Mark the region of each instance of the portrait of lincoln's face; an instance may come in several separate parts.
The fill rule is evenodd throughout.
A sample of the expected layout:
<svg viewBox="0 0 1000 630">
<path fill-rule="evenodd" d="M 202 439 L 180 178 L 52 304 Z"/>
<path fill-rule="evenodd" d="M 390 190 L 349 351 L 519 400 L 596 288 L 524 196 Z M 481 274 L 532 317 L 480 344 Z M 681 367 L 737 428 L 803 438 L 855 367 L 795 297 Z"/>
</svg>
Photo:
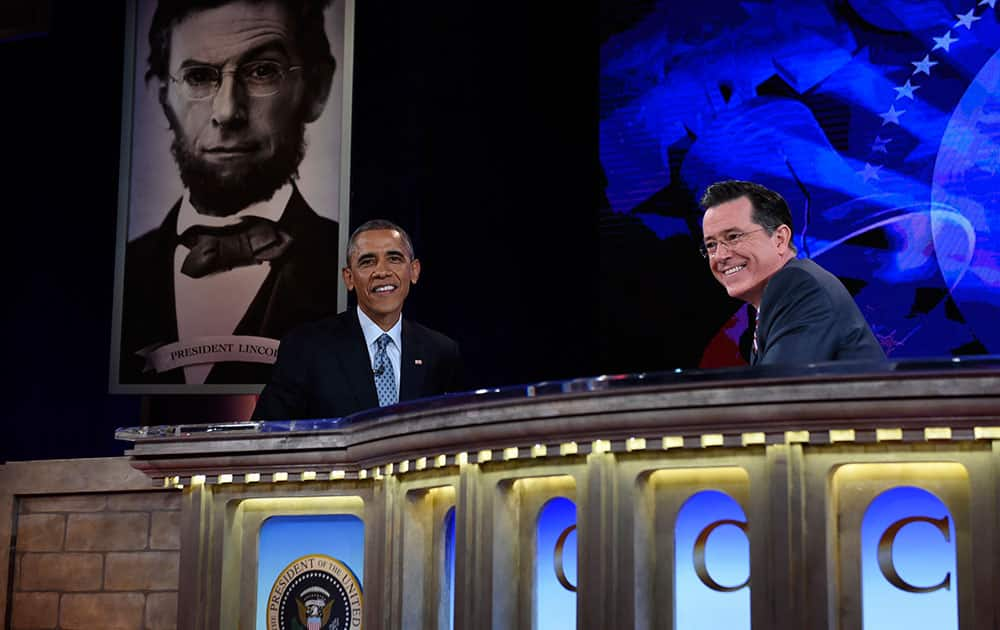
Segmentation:
<svg viewBox="0 0 1000 630">
<path fill-rule="evenodd" d="M 349 109 L 351 50 L 348 42 L 354 0 L 129 0 L 126 94 L 132 100 L 123 117 L 118 274 L 116 281 L 117 363 L 112 370 L 112 390 L 124 393 L 255 393 L 267 380 L 282 337 L 296 326 L 334 314 L 346 303 L 346 291 L 340 279 L 340 252 L 350 220 L 346 200 Z"/>
<path fill-rule="evenodd" d="M 322 24 L 323 2 L 292 3 L 276 0 L 225 2 L 161 2 L 150 32 L 151 48 L 147 80 L 157 80 L 159 100 L 173 136 L 171 150 L 184 185 L 190 192 L 192 204 L 203 214 L 223 216 L 235 213 L 252 203 L 269 199 L 276 190 L 296 175 L 305 151 L 305 126 L 321 116 L 328 97 L 335 65 Z"/>
</svg>

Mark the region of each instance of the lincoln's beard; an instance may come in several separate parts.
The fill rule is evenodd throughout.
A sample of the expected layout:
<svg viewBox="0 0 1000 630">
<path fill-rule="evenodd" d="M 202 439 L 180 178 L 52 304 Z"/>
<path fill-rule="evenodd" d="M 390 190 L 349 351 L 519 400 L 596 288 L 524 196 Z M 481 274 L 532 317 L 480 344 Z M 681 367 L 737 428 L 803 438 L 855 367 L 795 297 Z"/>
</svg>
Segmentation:
<svg viewBox="0 0 1000 630">
<path fill-rule="evenodd" d="M 243 167 L 223 174 L 190 150 L 190 144 L 168 113 L 174 134 L 171 151 L 179 168 L 181 180 L 190 192 L 192 203 L 200 213 L 218 216 L 226 216 L 236 213 L 253 203 L 269 200 L 278 189 L 291 179 L 298 177 L 298 167 L 305 154 L 305 123 L 300 121 L 289 126 L 289 132 L 278 137 L 275 154 L 265 160 L 247 164 Z"/>
</svg>

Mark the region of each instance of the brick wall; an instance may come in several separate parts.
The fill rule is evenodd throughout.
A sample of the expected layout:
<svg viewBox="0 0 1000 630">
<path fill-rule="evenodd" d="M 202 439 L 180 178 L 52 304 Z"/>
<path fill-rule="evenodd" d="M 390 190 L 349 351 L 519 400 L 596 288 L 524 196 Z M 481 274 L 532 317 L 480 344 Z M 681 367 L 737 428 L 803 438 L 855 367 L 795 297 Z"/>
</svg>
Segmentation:
<svg viewBox="0 0 1000 630">
<path fill-rule="evenodd" d="M 173 491 L 28 497 L 18 501 L 10 618 L 12 630 L 44 629 L 49 630 L 163 630 L 176 628 L 180 521 L 180 493 Z"/>
</svg>

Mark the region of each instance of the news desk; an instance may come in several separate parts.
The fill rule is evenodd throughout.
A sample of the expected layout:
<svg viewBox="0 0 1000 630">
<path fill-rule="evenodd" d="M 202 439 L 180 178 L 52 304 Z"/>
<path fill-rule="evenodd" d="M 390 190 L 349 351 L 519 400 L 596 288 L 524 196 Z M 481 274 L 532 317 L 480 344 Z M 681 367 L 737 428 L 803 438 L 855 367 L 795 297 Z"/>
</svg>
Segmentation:
<svg viewBox="0 0 1000 630">
<path fill-rule="evenodd" d="M 261 605 L 261 527 L 276 516 L 342 516 L 360 525 L 359 550 L 363 611 L 351 627 L 381 628 L 656 628 L 852 629 L 1000 628 L 1000 360 L 984 360 L 904 361 L 879 365 L 828 364 L 792 369 L 744 369 L 617 375 L 488 390 L 419 401 L 339 419 L 127 428 L 117 435 L 133 443 L 127 462 L 158 487 L 180 492 L 178 628 L 255 628 Z"/>
</svg>

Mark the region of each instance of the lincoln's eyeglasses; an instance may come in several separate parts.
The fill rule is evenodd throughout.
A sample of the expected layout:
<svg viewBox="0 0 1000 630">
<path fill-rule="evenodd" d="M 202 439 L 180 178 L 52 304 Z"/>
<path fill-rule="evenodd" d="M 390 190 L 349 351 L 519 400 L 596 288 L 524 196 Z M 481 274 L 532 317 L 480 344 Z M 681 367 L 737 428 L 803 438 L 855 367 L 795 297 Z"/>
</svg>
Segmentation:
<svg viewBox="0 0 1000 630">
<path fill-rule="evenodd" d="M 735 246 L 747 238 L 751 234 L 764 230 L 765 227 L 745 232 L 738 231 L 730 232 L 722 236 L 720 240 L 714 240 L 706 241 L 700 249 L 701 255 L 707 259 L 717 254 L 720 244 L 730 250 Z"/>
<path fill-rule="evenodd" d="M 276 61 L 260 60 L 242 64 L 234 69 L 225 69 L 209 65 L 192 65 L 181 68 L 179 78 L 169 74 L 172 81 L 178 84 L 183 95 L 190 100 L 203 100 L 213 97 L 217 92 L 225 74 L 232 74 L 244 87 L 251 97 L 262 97 L 271 96 L 279 92 L 285 77 L 288 73 L 302 70 L 304 66 L 286 66 Z"/>
</svg>

